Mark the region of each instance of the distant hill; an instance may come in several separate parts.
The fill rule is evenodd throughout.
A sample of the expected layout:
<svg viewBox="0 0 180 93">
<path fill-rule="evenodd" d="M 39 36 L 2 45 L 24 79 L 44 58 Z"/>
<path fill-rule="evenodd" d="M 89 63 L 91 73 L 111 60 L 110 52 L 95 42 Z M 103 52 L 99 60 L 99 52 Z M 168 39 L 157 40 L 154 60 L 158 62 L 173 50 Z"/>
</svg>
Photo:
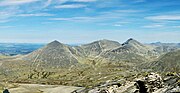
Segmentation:
<svg viewBox="0 0 180 93">
<path fill-rule="evenodd" d="M 154 52 L 155 51 L 161 54 L 169 52 L 174 51 L 178 49 L 180 49 L 180 43 L 165 43 L 158 42 L 154 43 L 149 44 L 155 46 Z"/>
<path fill-rule="evenodd" d="M 152 45 L 161 46 L 174 46 L 180 48 L 180 43 L 166 43 L 157 42 L 153 43 L 149 43 Z"/>
</svg>

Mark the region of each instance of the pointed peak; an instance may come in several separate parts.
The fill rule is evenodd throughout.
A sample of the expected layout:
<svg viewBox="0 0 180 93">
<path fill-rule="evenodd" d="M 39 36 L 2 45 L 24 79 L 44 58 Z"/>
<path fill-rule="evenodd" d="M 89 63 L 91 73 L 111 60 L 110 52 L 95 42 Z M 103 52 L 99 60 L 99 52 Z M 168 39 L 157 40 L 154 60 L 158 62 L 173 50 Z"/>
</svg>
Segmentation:
<svg viewBox="0 0 180 93">
<path fill-rule="evenodd" d="M 124 41 L 123 45 L 129 44 L 136 43 L 140 44 L 141 43 L 136 40 L 132 38 L 130 38 L 125 42 Z"/>
<path fill-rule="evenodd" d="M 125 42 L 129 42 L 136 41 L 135 39 L 131 38 L 130 38 Z"/>
<path fill-rule="evenodd" d="M 127 42 L 135 40 L 136 39 L 130 38 L 127 40 Z"/>
<path fill-rule="evenodd" d="M 56 40 L 55 40 L 51 42 L 47 45 L 50 46 L 57 46 L 62 44 L 58 41 Z"/>
<path fill-rule="evenodd" d="M 55 40 L 50 43 L 61 43 L 59 41 Z"/>
</svg>

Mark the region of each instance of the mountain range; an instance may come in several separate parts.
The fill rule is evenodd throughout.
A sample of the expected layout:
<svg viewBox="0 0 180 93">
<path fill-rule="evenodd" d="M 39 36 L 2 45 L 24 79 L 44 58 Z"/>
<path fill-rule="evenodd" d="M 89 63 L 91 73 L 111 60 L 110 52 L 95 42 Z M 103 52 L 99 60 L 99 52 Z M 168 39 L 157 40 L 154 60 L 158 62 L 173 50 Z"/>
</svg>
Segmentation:
<svg viewBox="0 0 180 93">
<path fill-rule="evenodd" d="M 104 39 L 104 40 L 95 41 L 91 43 L 78 46 L 71 46 L 61 43 L 57 41 L 54 41 L 39 49 L 31 53 L 24 56 L 23 55 L 23 60 L 26 60 L 32 62 L 37 63 L 40 65 L 48 64 L 48 66 L 55 67 L 68 67 L 72 65 L 81 64 L 93 64 L 110 63 L 115 62 L 128 63 L 126 62 L 133 63 L 137 63 L 147 62 L 155 60 L 161 55 L 171 51 L 178 50 L 179 47 L 166 44 L 148 44 L 150 45 L 143 44 L 134 39 L 131 38 L 122 44 L 118 42 Z"/>
<path fill-rule="evenodd" d="M 74 46 L 67 45 L 55 40 L 44 46 L 30 53 L 25 55 L 7 56 L 0 56 L 0 79 L 11 82 L 26 83 L 56 84 L 88 87 L 91 86 L 95 86 L 109 80 L 117 80 L 121 79 L 132 80 L 140 75 L 142 75 L 150 71 L 162 73 L 167 72 L 176 72 L 176 73 L 180 72 L 180 49 L 179 44 L 165 43 L 159 43 L 144 44 L 132 38 L 128 39 L 128 40 L 121 44 L 119 42 L 105 39 L 92 42 L 92 43 Z"/>
</svg>

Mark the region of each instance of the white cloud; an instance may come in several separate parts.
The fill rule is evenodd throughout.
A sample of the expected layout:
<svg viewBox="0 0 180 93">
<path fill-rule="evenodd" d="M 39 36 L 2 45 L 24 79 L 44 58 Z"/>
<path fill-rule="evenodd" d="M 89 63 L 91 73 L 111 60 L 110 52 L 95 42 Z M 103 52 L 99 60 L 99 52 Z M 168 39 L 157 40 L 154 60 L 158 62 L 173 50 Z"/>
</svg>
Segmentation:
<svg viewBox="0 0 180 93">
<path fill-rule="evenodd" d="M 0 28 L 11 28 L 15 26 L 13 26 L 0 26 Z"/>
<path fill-rule="evenodd" d="M 54 16 L 54 14 L 42 13 L 36 13 L 34 14 L 20 14 L 16 16 L 20 16 L 23 17 L 36 16 Z"/>
<path fill-rule="evenodd" d="M 180 28 L 180 26 L 173 26 L 173 28 Z"/>
<path fill-rule="evenodd" d="M 124 9 L 120 10 L 116 10 L 105 12 L 101 12 L 101 14 L 112 15 L 116 14 L 116 15 L 129 14 L 144 12 L 141 10 L 137 10 L 127 9 Z"/>
<path fill-rule="evenodd" d="M 123 25 L 120 24 L 114 24 L 113 26 L 119 27 Z"/>
<path fill-rule="evenodd" d="M 2 0 L 4 1 L 0 1 L 0 6 L 6 6 L 19 5 L 29 3 L 36 2 L 40 0 Z"/>
<path fill-rule="evenodd" d="M 94 2 L 98 0 L 74 0 L 72 1 L 79 2 Z"/>
<path fill-rule="evenodd" d="M 90 16 L 78 17 L 61 18 L 51 18 L 50 20 L 66 21 L 71 21 L 82 22 L 86 21 L 87 23 L 87 21 L 96 22 L 102 22 L 114 19 L 120 20 L 124 20 L 125 18 L 126 17 L 131 15 L 129 14 L 132 14 L 141 12 L 143 11 L 137 10 L 113 10 L 115 11 L 105 12 L 101 12 L 98 14 L 94 16 Z M 121 22 L 123 21 L 115 23 L 113 24 L 121 24 L 119 25 L 123 24 L 121 25 L 129 23 L 131 23 L 126 21 Z M 112 27 L 112 24 L 111 25 Z"/>
<path fill-rule="evenodd" d="M 158 16 L 153 16 L 145 17 L 145 19 L 156 21 L 175 21 L 180 20 L 180 15 L 162 15 Z"/>
<path fill-rule="evenodd" d="M 151 24 L 153 25 L 148 25 L 142 27 L 144 28 L 159 28 L 165 26 L 161 24 Z"/>
<path fill-rule="evenodd" d="M 49 20 L 61 21 L 72 21 L 74 19 L 72 18 L 52 18 Z"/>
<path fill-rule="evenodd" d="M 121 13 L 133 13 L 144 12 L 141 10 L 132 10 L 129 9 L 125 10 L 117 10 L 114 12 Z"/>
<path fill-rule="evenodd" d="M 127 9 L 123 9 L 121 10 L 115 10 L 104 12 L 102 12 L 98 13 L 102 16 L 105 16 L 109 18 L 112 17 L 110 18 L 115 18 L 119 20 L 119 19 L 123 20 L 130 16 L 138 16 L 136 15 L 144 12 L 143 10 L 139 10 Z"/>
<path fill-rule="evenodd" d="M 127 24 L 132 22 L 129 21 L 120 21 L 115 23 L 119 24 Z"/>
<path fill-rule="evenodd" d="M 132 22 L 128 21 L 118 21 L 120 22 L 115 22 L 113 26 L 119 27 L 122 26 L 126 25 Z"/>
<path fill-rule="evenodd" d="M 47 0 L 47 2 L 45 2 L 44 7 L 48 7 L 52 2 L 52 0 Z"/>
<path fill-rule="evenodd" d="M 16 15 L 16 14 L 20 12 L 19 8 L 17 7 L 11 7 L 9 8 L 5 8 L 2 10 L 0 10 L 0 23 L 5 23 L 10 21 L 11 19 L 9 18 L 11 18 Z"/>
<path fill-rule="evenodd" d="M 60 5 L 54 7 L 56 8 L 82 8 L 87 6 L 88 5 L 80 4 L 71 4 L 67 5 Z"/>
<path fill-rule="evenodd" d="M 79 22 L 82 21 L 80 22 L 84 21 L 82 22 L 87 21 L 93 21 L 97 19 L 96 17 L 73 17 L 69 18 L 52 18 L 48 20 L 62 21 L 74 21 Z"/>
<path fill-rule="evenodd" d="M 11 21 L 9 20 L 0 20 L 0 23 L 5 23 Z"/>
</svg>

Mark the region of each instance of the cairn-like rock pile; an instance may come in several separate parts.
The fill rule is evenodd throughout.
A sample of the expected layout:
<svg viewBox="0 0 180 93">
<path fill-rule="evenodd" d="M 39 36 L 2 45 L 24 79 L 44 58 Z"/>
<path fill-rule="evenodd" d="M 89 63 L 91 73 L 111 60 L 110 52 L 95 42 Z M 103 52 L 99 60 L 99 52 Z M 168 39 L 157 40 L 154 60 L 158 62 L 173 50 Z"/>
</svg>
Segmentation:
<svg viewBox="0 0 180 93">
<path fill-rule="evenodd" d="M 139 93 L 151 93 L 156 91 L 161 88 L 163 88 L 164 85 L 163 80 L 159 74 L 153 73 L 151 73 L 147 75 L 142 79 L 138 80 L 136 80 L 136 84 L 135 85 L 137 86 L 138 90 Z"/>
<path fill-rule="evenodd" d="M 89 89 L 82 90 L 78 92 L 74 92 L 77 93 L 175 93 L 173 92 L 178 93 L 180 92 L 180 79 L 179 77 L 174 75 L 175 76 L 167 76 L 167 77 L 163 79 L 159 74 L 155 73 L 152 73 L 148 74 L 144 77 L 136 79 L 133 81 L 126 81 L 122 82 L 118 81 L 115 83 L 109 82 L 100 86 L 99 86 Z"/>
</svg>

